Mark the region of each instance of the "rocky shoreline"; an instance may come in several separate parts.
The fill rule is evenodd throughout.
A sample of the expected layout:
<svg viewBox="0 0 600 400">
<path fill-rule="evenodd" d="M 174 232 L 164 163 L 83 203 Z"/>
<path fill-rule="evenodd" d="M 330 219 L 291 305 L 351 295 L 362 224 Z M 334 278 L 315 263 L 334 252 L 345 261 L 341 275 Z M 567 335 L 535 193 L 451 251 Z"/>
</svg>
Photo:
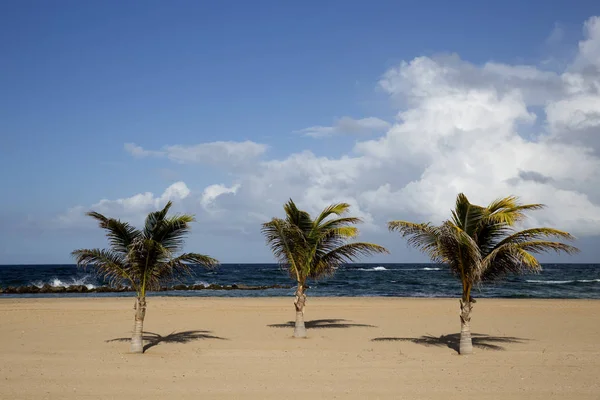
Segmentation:
<svg viewBox="0 0 600 400">
<path fill-rule="evenodd" d="M 53 286 L 46 284 L 40 287 L 32 285 L 13 287 L 0 288 L 0 294 L 29 294 L 64 293 L 105 293 L 134 292 L 133 288 L 124 286 L 114 287 L 104 286 L 89 288 L 84 285 L 58 286 Z M 213 284 L 207 285 L 189 285 L 180 284 L 170 287 L 161 287 L 159 291 L 185 291 L 208 290 L 255 290 L 278 289 L 289 289 L 293 286 L 285 285 L 251 286 L 242 284 L 222 285 Z"/>
</svg>

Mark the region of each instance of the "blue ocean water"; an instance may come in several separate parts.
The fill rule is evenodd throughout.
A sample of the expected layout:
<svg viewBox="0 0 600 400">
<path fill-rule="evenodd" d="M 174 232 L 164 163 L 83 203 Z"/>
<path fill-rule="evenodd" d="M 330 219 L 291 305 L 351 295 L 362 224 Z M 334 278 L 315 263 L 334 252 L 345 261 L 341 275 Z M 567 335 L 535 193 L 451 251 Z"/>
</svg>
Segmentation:
<svg viewBox="0 0 600 400">
<path fill-rule="evenodd" d="M 309 296 L 334 296 L 439 297 L 457 297 L 460 293 L 460 285 L 444 266 L 432 264 L 350 264 L 338 270 L 334 276 L 310 283 Z M 600 264 L 545 264 L 540 274 L 509 277 L 502 281 L 483 285 L 473 293 L 474 297 L 521 298 L 575 298 L 600 299 Z M 0 269 L 0 287 L 34 285 L 41 287 L 45 283 L 55 286 L 86 285 L 90 288 L 106 284 L 91 269 L 83 270 L 73 265 L 2 265 Z M 284 271 L 276 264 L 223 264 L 217 270 L 209 271 L 195 266 L 193 275 L 171 284 L 217 284 L 222 285 L 243 284 L 255 286 L 280 285 L 291 285 L 295 284 Z M 293 289 L 269 289 L 253 291 L 235 290 L 168 291 L 157 293 L 162 296 L 266 297 L 273 296 L 291 296 Z M 97 297 L 133 296 L 133 293 L 66 293 L 62 294 L 0 294 L 0 297 Z"/>
</svg>

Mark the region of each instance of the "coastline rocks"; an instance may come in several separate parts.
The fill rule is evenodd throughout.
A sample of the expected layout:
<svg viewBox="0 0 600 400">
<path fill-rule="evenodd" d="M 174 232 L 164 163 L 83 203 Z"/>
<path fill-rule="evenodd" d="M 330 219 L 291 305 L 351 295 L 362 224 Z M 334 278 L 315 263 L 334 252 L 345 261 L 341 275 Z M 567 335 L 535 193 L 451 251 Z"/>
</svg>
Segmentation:
<svg viewBox="0 0 600 400">
<path fill-rule="evenodd" d="M 135 291 L 131 288 L 122 286 L 114 287 L 104 286 L 89 288 L 84 285 L 73 285 L 65 287 L 61 286 L 52 286 L 48 284 L 44 284 L 43 286 L 39 287 L 32 285 L 13 287 L 0 288 L 0 294 L 34 294 L 39 293 L 43 294 L 50 293 L 110 293 L 131 292 Z M 171 287 L 162 287 L 156 291 L 174 291 L 219 290 L 255 290 L 278 289 L 289 289 L 293 286 L 285 285 L 252 286 L 243 284 L 222 285 L 216 284 L 211 284 L 207 286 L 199 284 L 190 285 L 178 284 Z"/>
</svg>

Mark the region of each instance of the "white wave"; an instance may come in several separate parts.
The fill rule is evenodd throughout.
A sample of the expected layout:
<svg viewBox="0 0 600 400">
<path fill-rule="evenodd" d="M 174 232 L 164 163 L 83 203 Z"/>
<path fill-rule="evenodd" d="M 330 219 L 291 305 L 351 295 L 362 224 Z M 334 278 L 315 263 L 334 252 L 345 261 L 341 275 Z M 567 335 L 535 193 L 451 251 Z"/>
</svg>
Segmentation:
<svg viewBox="0 0 600 400">
<path fill-rule="evenodd" d="M 205 287 L 208 287 L 210 284 L 204 281 L 196 281 L 195 280 L 194 285 L 201 285 Z"/>
<path fill-rule="evenodd" d="M 387 271 L 388 269 L 382 266 L 376 266 L 378 267 L 368 268 L 360 268 L 357 270 L 364 271 Z"/>
<path fill-rule="evenodd" d="M 559 284 L 580 283 L 585 283 L 600 282 L 600 279 L 593 279 L 591 280 L 558 280 L 554 281 L 550 280 L 549 281 L 539 280 L 525 280 L 530 283 L 549 284 Z"/>
<path fill-rule="evenodd" d="M 434 271 L 441 270 L 441 268 L 432 268 L 426 267 L 422 269 L 425 270 L 430 271 L 430 270 Z"/>
<path fill-rule="evenodd" d="M 69 281 L 64 282 L 58 278 L 54 278 L 50 280 L 49 285 L 53 287 L 64 287 L 84 285 L 89 289 L 93 289 L 96 288 L 96 285 L 87 282 L 91 275 L 87 275 L 79 279 L 73 278 Z M 46 282 L 40 281 L 30 283 L 34 286 L 40 288 L 46 284 Z"/>
</svg>

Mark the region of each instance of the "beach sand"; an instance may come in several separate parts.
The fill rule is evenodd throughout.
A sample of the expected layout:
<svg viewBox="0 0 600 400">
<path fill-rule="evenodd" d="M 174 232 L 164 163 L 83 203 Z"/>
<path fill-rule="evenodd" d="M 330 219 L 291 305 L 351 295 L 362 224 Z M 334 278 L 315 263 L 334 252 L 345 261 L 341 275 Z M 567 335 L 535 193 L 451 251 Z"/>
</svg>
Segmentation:
<svg viewBox="0 0 600 400">
<path fill-rule="evenodd" d="M 600 399 L 600 300 L 523 300 L 481 299 L 475 304 L 471 331 L 484 336 L 475 336 L 475 354 L 468 356 L 457 356 L 459 323 L 457 299 L 344 298 L 308 298 L 306 321 L 320 320 L 318 328 L 309 329 L 309 339 L 292 339 L 292 327 L 270 327 L 294 319 L 293 298 L 169 298 L 151 297 L 148 302 L 145 330 L 158 335 L 143 355 L 128 354 L 134 312 L 132 298 L 24 299 L 0 299 L 0 398 L 5 399 L 301 399 L 473 399 Z M 396 338 L 413 338 L 414 342 Z"/>
</svg>

